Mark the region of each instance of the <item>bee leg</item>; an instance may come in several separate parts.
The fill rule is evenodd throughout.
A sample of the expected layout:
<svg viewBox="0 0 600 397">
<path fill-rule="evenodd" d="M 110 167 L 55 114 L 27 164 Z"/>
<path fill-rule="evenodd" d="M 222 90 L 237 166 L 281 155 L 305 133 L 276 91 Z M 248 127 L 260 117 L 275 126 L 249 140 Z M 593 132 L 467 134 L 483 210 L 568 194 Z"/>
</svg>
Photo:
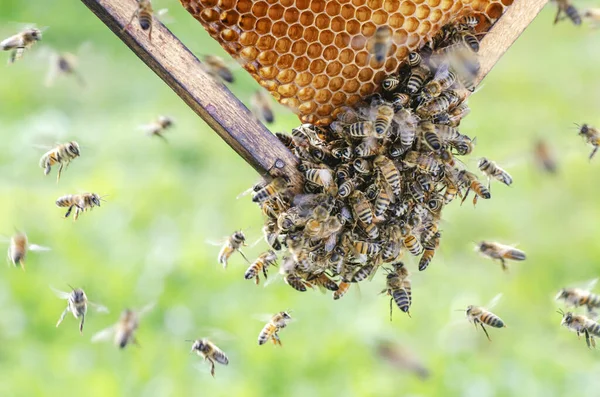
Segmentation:
<svg viewBox="0 0 600 397">
<path fill-rule="evenodd" d="M 508 271 L 508 266 L 507 268 L 506 262 L 504 258 L 500 258 L 502 268 L 505 272 Z"/>
<path fill-rule="evenodd" d="M 68 305 L 67 307 L 63 312 L 60 317 L 56 325 L 56 327 L 58 327 L 64 319 L 69 310 L 69 309 Z"/>
<path fill-rule="evenodd" d="M 73 205 L 69 207 L 65 215 L 64 216 L 65 218 L 69 217 L 70 213 L 71 214 L 73 207 L 75 207 L 75 205 Z"/>
<path fill-rule="evenodd" d="M 478 200 L 478 196 L 475 192 L 474 197 L 472 201 L 474 206 L 475 207 Z"/>
<path fill-rule="evenodd" d="M 248 264 L 252 264 L 251 263 L 243 253 L 242 251 L 238 249 L 238 251 L 242 256 L 248 263 Z"/>
<path fill-rule="evenodd" d="M 590 162 L 598 150 L 599 146 L 594 146 L 594 150 L 592 152 L 589 157 Z"/>
<path fill-rule="evenodd" d="M 258 275 L 256 275 L 255 280 L 255 284 L 258 285 L 260 284 L 260 280 Z"/>
<path fill-rule="evenodd" d="M 57 183 L 59 182 L 62 170 L 64 166 L 64 163 L 61 162 L 58 170 L 57 177 Z"/>
<path fill-rule="evenodd" d="M 595 338 L 594 337 L 590 335 L 590 341 L 593 348 L 596 348 Z"/>
<path fill-rule="evenodd" d="M 393 309 L 392 301 L 393 303 L 393 298 L 390 298 L 390 323 L 392 320 L 392 310 L 393 312 L 392 308 Z"/>
<path fill-rule="evenodd" d="M 79 326 L 80 334 L 83 335 L 83 330 L 85 319 L 85 314 L 82 314 L 81 321 Z"/>
<path fill-rule="evenodd" d="M 148 38 L 149 36 L 149 41 L 152 41 L 152 33 L 153 25 L 153 21 L 151 21 L 149 29 L 149 33 Z M 214 363 L 213 365 L 213 373 L 214 371 Z M 214 377 L 214 374 L 213 375 Z"/>
<path fill-rule="evenodd" d="M 490 338 L 488 333 L 482 322 L 479 322 L 479 323 L 485 334 L 488 340 L 491 342 L 491 338 Z"/>
<path fill-rule="evenodd" d="M 584 329 L 584 334 L 586 339 L 586 343 L 589 349 L 590 348 L 591 348 L 590 340 L 590 336 L 588 330 L 586 329 Z"/>
<path fill-rule="evenodd" d="M 470 187 L 468 188 L 467 189 L 464 195 L 464 196 L 461 201 L 461 205 L 463 204 L 467 197 L 470 191 Z"/>
<path fill-rule="evenodd" d="M 213 360 L 207 357 L 208 361 L 209 361 L 211 366 L 211 370 L 210 371 L 212 376 L 215 377 L 215 364 Z"/>
<path fill-rule="evenodd" d="M 133 14 L 129 22 L 123 27 L 121 31 L 125 31 L 125 30 L 129 29 L 133 21 L 139 14 L 139 10 L 136 10 Z"/>
</svg>

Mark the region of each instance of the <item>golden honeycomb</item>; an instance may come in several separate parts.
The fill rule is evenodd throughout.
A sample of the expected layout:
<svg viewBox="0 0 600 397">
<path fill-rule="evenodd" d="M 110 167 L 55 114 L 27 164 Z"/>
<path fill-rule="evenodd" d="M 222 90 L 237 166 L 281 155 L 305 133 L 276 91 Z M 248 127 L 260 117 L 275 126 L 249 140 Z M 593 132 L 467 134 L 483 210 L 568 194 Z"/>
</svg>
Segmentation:
<svg viewBox="0 0 600 397">
<path fill-rule="evenodd" d="M 180 0 L 183 5 L 223 47 L 229 53 L 242 64 L 247 71 L 281 103 L 297 113 L 303 123 L 329 124 L 343 105 L 352 106 L 375 91 L 385 76 L 396 71 L 400 63 L 408 54 L 428 41 L 447 23 L 468 14 L 476 15 L 480 21 L 477 31 L 485 30 L 500 17 L 513 0 Z M 370 54 L 375 32 L 379 26 L 389 26 L 393 34 L 388 57 L 379 64 Z"/>
</svg>

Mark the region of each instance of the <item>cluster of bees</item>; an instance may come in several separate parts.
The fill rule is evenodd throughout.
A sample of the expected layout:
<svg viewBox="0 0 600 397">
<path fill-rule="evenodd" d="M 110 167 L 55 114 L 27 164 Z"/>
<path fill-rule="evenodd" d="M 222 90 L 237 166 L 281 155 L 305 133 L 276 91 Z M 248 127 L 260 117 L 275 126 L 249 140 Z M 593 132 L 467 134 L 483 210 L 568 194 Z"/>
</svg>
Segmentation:
<svg viewBox="0 0 600 397">
<path fill-rule="evenodd" d="M 589 21 L 594 28 L 600 27 L 600 8 L 588 8 L 582 11 L 578 10 L 569 0 L 554 0 L 557 6 L 557 13 L 553 24 L 555 24 L 564 19 L 569 19 L 574 25 L 581 25 L 583 20 Z"/>
<path fill-rule="evenodd" d="M 598 316 L 594 309 L 600 308 L 600 295 L 594 294 L 590 290 L 596 283 L 598 279 L 595 279 L 584 288 L 564 288 L 560 290 L 556 297 L 557 300 L 563 300 L 567 307 L 572 307 L 574 308 L 583 307 L 587 308 L 589 316 L 574 313 L 570 311 L 565 312 L 561 309 L 557 312 L 562 315 L 562 319 L 561 324 L 571 331 L 576 333 L 578 338 L 583 334 L 585 338 L 588 348 L 596 346 L 594 337 L 600 337 L 600 325 L 596 320 Z"/>
</svg>

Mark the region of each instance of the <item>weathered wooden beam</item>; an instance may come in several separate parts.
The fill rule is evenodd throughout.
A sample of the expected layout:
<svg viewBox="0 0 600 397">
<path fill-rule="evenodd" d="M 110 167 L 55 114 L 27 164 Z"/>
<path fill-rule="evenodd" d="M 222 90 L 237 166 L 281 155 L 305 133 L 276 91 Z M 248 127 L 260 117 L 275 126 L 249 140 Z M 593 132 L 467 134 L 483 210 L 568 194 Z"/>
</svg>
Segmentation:
<svg viewBox="0 0 600 397">
<path fill-rule="evenodd" d="M 479 52 L 481 63 L 481 68 L 476 83 L 479 84 L 484 77 L 488 74 L 501 57 L 517 39 L 548 2 L 548 0 L 516 0 L 493 26 L 488 34 L 482 39 Z"/>
<path fill-rule="evenodd" d="M 297 161 L 294 155 L 263 125 L 251 113 L 221 82 L 213 78 L 204 71 L 199 60 L 161 23 L 155 20 L 153 26 L 152 41 L 149 40 L 147 31 L 143 31 L 136 20 L 131 28 L 123 31 L 136 9 L 136 2 L 132 0 L 81 0 L 85 5 L 104 23 L 151 69 L 197 113 L 228 144 L 247 162 L 261 174 L 277 169 L 290 177 L 293 183 L 299 183 L 302 177 L 296 169 Z"/>
</svg>

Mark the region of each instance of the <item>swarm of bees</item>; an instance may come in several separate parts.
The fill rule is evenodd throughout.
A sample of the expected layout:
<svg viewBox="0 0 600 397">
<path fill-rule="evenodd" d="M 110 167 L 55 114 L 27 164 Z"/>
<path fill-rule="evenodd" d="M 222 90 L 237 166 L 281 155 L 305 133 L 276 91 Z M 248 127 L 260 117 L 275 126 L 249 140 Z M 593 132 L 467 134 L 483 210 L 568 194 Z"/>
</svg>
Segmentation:
<svg viewBox="0 0 600 397">
<path fill-rule="evenodd" d="M 333 292 L 333 298 L 338 299 L 355 283 L 372 278 L 380 266 L 388 264 L 385 292 L 400 310 L 408 314 L 412 302 L 409 272 L 401 261 L 405 252 L 419 257 L 418 270 L 423 271 L 430 265 L 440 244 L 441 233 L 439 226 L 443 207 L 459 196 L 463 203 L 471 191 L 474 196 L 473 201 L 490 198 L 489 181 L 495 179 L 507 185 L 512 183 L 511 176 L 494 162 L 484 158 L 479 161 L 479 169 L 488 180 L 488 187 L 455 158 L 471 154 L 476 141 L 459 132 L 457 127 L 469 111 L 466 100 L 475 88 L 474 80 L 480 67 L 477 54 L 481 35 L 474 33 L 480 19 L 468 15 L 459 22 L 447 25 L 418 52 L 411 53 L 398 72 L 384 78 L 381 90 L 356 109 L 345 109 L 328 128 L 305 124 L 292 130 L 291 136 L 278 133 L 278 137 L 299 159 L 299 169 L 306 179 L 301 194 L 293 189 L 285 175 L 278 175 L 270 182 L 263 181 L 254 186 L 252 200 L 260 206 L 266 220 L 263 230 L 265 240 L 272 250 L 260 256 L 255 267 L 267 275 L 267 267 L 277 259 L 275 252 L 287 247 L 280 270 L 285 282 L 293 288 L 302 292 L 315 286 Z M 371 55 L 375 61 L 386 56 L 389 28 L 376 33 Z M 257 270 L 245 273 L 248 280 L 257 276 Z M 503 261 L 509 254 L 501 253 L 497 258 Z M 513 259 L 524 259 L 524 255 L 515 255 Z"/>
</svg>

